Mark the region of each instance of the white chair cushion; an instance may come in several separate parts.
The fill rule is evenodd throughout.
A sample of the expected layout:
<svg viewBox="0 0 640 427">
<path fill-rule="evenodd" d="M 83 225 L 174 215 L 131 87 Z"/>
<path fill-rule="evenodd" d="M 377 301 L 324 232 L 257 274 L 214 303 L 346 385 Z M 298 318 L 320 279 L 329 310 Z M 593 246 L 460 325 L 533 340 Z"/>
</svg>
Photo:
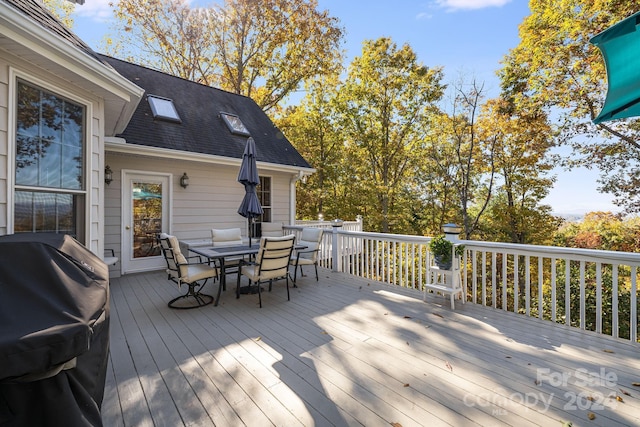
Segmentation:
<svg viewBox="0 0 640 427">
<path fill-rule="evenodd" d="M 283 223 L 261 222 L 261 235 L 269 237 L 281 237 L 283 234 Z"/>
<path fill-rule="evenodd" d="M 212 229 L 211 231 L 213 247 L 233 246 L 242 245 L 243 243 L 240 228 L 233 228 L 229 229 Z"/>
</svg>

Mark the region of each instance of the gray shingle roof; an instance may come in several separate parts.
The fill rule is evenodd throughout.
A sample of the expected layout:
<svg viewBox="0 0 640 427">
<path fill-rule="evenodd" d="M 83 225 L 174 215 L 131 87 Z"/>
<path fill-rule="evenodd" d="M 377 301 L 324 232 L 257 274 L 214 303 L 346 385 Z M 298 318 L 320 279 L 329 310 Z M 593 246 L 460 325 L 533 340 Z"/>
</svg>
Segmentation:
<svg viewBox="0 0 640 427">
<path fill-rule="evenodd" d="M 238 115 L 256 142 L 257 160 L 269 163 L 309 168 L 309 164 L 296 150 L 260 107 L 250 98 L 200 84 L 148 68 L 100 54 L 104 61 L 111 65 L 117 72 L 145 90 L 145 94 L 131 120 L 123 133 L 119 136 L 125 139 L 128 144 L 133 144 L 236 158 L 241 158 L 246 142 L 246 136 L 232 134 L 220 116 L 220 111 Z M 172 100 L 182 121 L 177 123 L 154 118 L 146 95 L 154 95 Z"/>
<path fill-rule="evenodd" d="M 36 0 L 2 0 L 4 1 L 46 29 L 56 34 L 90 56 L 99 61 L 100 59 L 95 52 L 71 31 L 61 23 L 48 11 L 40 1 Z M 78 0 L 74 2 L 81 4 Z"/>
</svg>

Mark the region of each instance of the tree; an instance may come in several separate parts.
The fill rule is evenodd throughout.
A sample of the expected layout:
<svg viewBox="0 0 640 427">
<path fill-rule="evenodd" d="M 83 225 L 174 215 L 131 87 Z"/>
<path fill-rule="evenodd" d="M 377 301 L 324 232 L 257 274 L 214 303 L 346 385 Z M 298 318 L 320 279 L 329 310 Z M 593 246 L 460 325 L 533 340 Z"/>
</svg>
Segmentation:
<svg viewBox="0 0 640 427">
<path fill-rule="evenodd" d="M 327 11 L 317 11 L 317 0 L 225 0 L 224 5 L 215 4 L 209 8 L 191 8 L 189 0 L 122 0 L 117 3 L 116 14 L 122 24 L 120 36 L 128 42 L 113 44 L 112 53 L 124 54 L 130 61 L 132 57 L 142 58 L 150 65 L 177 76 L 251 97 L 265 110 L 273 109 L 305 81 L 333 70 L 339 64 L 341 56 L 339 49 L 342 38 L 342 31 L 336 18 L 330 17 Z"/>
<path fill-rule="evenodd" d="M 503 88 L 517 104 L 523 100 L 536 103 L 559 119 L 559 143 L 573 146 L 574 157 L 566 161 L 567 166 L 599 167 L 601 171 L 600 189 L 615 196 L 615 203 L 626 208 L 629 212 L 640 211 L 640 163 L 640 123 L 636 119 L 595 125 L 590 121 L 597 116 L 605 99 L 606 87 L 606 74 L 603 60 L 597 48 L 589 43 L 590 38 L 637 11 L 637 3 L 618 0 L 611 1 L 593 0 L 530 0 L 531 13 L 520 26 L 520 44 L 506 56 L 501 74 Z"/>
<path fill-rule="evenodd" d="M 494 148 L 496 141 L 496 136 L 489 133 L 481 134 L 478 122 L 482 100 L 484 96 L 483 86 L 474 81 L 467 86 L 461 77 L 452 88 L 453 92 L 449 113 L 442 114 L 441 127 L 438 131 L 443 136 L 437 145 L 432 146 L 430 156 L 434 160 L 441 174 L 455 192 L 457 207 L 456 217 L 462 220 L 464 237 L 468 239 L 478 229 L 479 223 L 492 197 L 495 175 Z"/>
<path fill-rule="evenodd" d="M 343 197 L 336 197 L 345 190 L 340 188 L 341 178 L 345 171 L 344 167 L 345 153 L 342 134 L 336 123 L 337 117 L 334 105 L 340 83 L 336 74 L 317 79 L 307 84 L 307 94 L 298 106 L 289 107 L 278 121 L 278 126 L 286 135 L 303 157 L 316 169 L 316 173 L 309 177 L 306 183 L 299 184 L 297 191 L 297 211 L 301 219 L 316 219 L 320 213 L 330 219 L 348 214 L 339 207 L 352 207 L 356 205 L 354 197 L 346 204 L 337 204 Z"/>
<path fill-rule="evenodd" d="M 345 143 L 355 159 L 354 167 L 357 176 L 367 184 L 362 190 L 368 198 L 367 204 L 373 208 L 367 217 L 376 221 L 372 228 L 382 232 L 401 232 L 406 226 L 406 206 L 414 200 L 406 200 L 408 184 L 413 180 L 417 165 L 424 156 L 424 122 L 428 121 L 435 108 L 435 103 L 441 98 L 444 87 L 441 83 L 442 73 L 439 68 L 431 69 L 419 63 L 413 50 L 406 44 L 400 48 L 387 37 L 372 41 L 364 41 L 362 55 L 355 58 L 349 68 L 348 75 L 338 101 L 345 135 Z"/>
<path fill-rule="evenodd" d="M 525 244 L 549 244 L 560 220 L 550 215 L 551 207 L 540 203 L 548 193 L 555 180 L 549 174 L 554 164 L 548 154 L 553 145 L 553 135 L 545 114 L 539 109 L 528 111 L 522 108 L 518 110 L 514 109 L 507 100 L 500 98 L 488 101 L 484 106 L 480 121 L 480 140 L 493 139 L 493 155 L 495 168 L 499 183 L 489 209 L 490 214 L 485 217 L 485 235 L 487 239 Z"/>
</svg>

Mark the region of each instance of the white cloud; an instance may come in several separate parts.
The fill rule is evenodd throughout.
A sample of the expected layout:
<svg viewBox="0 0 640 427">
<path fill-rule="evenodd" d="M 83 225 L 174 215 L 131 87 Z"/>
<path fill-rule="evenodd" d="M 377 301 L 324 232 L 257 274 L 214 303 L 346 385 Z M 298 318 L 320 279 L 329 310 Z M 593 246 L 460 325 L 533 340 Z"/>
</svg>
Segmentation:
<svg viewBox="0 0 640 427">
<path fill-rule="evenodd" d="M 416 16 L 416 20 L 428 20 L 432 18 L 434 16 L 425 12 L 421 12 Z"/>
<path fill-rule="evenodd" d="M 112 14 L 112 9 L 108 4 L 114 0 L 91 0 L 87 1 L 86 0 L 84 5 L 75 5 L 75 15 L 91 19 L 99 22 L 103 22 L 111 19 L 113 15 Z"/>
<path fill-rule="evenodd" d="M 490 7 L 501 7 L 510 2 L 512 0 L 436 0 L 436 3 L 440 6 L 445 8 L 450 11 L 459 10 L 467 10 L 480 9 Z"/>
</svg>

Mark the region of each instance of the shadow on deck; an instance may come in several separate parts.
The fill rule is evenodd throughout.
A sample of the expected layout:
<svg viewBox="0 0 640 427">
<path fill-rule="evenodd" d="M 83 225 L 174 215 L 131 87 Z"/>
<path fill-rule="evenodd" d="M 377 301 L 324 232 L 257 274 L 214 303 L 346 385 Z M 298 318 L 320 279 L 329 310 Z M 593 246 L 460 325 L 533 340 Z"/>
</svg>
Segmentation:
<svg viewBox="0 0 640 427">
<path fill-rule="evenodd" d="M 350 425 L 385 426 L 558 425 L 568 420 L 577 425 L 640 425 L 640 387 L 631 385 L 640 381 L 640 345 L 468 303 L 450 311 L 448 298 L 435 296 L 423 303 L 422 294 L 321 269 L 319 283 L 312 274 L 301 279 L 287 302 L 283 283 L 276 283 L 272 293 L 263 293 L 263 309 L 258 308 L 258 295 L 245 295 L 236 300 L 233 285 L 223 292 L 220 305 L 184 311 L 168 309 L 166 302 L 180 293 L 162 271 L 114 278 L 111 284 L 111 355 L 102 415 L 106 426 L 267 425 L 291 426 Z"/>
</svg>

